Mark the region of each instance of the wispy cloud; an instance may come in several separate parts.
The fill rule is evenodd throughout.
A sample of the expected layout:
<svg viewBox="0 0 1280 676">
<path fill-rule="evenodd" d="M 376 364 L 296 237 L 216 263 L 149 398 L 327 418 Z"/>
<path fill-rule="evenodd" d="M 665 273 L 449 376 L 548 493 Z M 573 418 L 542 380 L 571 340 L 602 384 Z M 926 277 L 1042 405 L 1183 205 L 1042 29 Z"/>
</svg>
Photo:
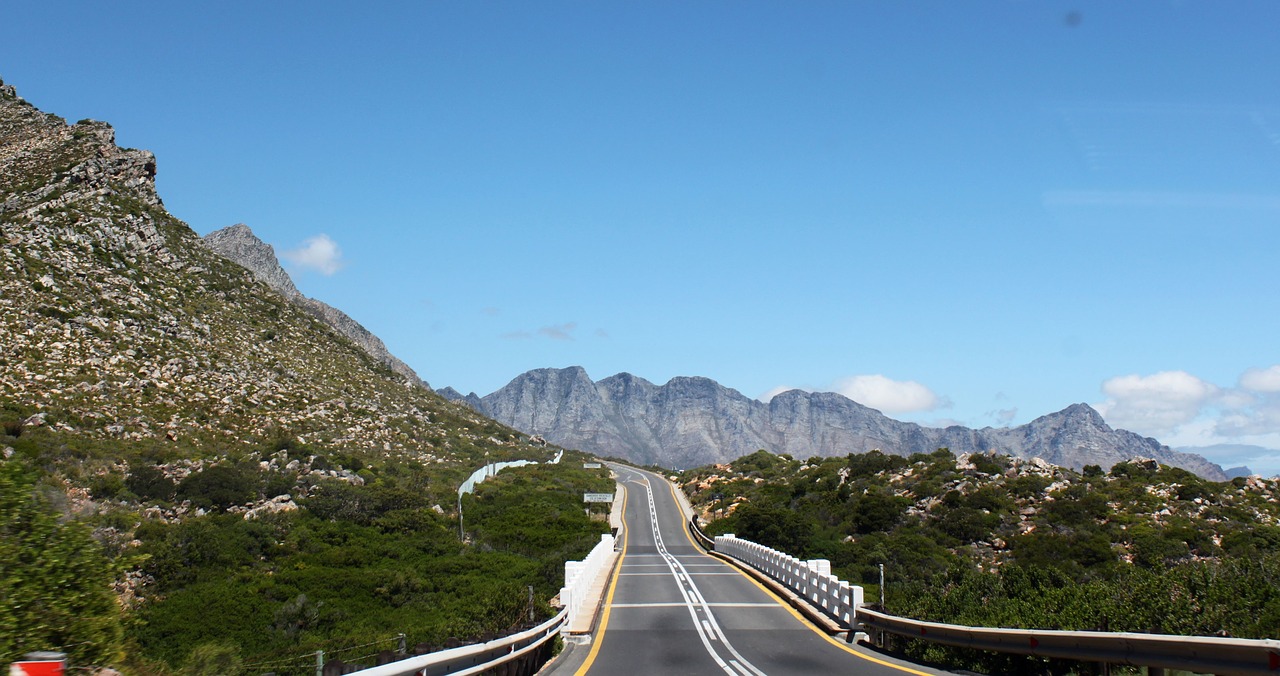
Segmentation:
<svg viewBox="0 0 1280 676">
<path fill-rule="evenodd" d="M 345 263 L 342 259 L 342 252 L 336 243 L 326 234 L 321 234 L 304 240 L 300 247 L 283 252 L 282 257 L 294 266 L 306 270 L 313 270 L 327 276 L 331 276 L 344 267 Z"/>
<path fill-rule="evenodd" d="M 573 332 L 577 329 L 577 322 L 569 322 L 561 324 L 545 326 L 532 331 L 522 330 L 512 331 L 500 334 L 499 338 L 506 340 L 526 340 L 540 337 L 560 341 L 570 341 L 574 340 Z"/>
<path fill-rule="evenodd" d="M 578 326 L 574 321 L 568 323 L 543 327 L 537 330 L 539 335 L 555 340 L 569 341 L 574 340 L 572 333 Z"/>
<path fill-rule="evenodd" d="M 1011 408 L 987 411 L 985 415 L 993 419 L 1000 425 L 1007 426 L 1016 418 L 1018 411 L 1016 407 Z"/>
<path fill-rule="evenodd" d="M 1042 195 L 1043 204 L 1048 207 L 1118 207 L 1174 209 L 1192 208 L 1242 210 L 1280 210 L 1280 195 L 1225 193 L 1201 193 L 1149 191 L 1049 191 Z"/>
</svg>

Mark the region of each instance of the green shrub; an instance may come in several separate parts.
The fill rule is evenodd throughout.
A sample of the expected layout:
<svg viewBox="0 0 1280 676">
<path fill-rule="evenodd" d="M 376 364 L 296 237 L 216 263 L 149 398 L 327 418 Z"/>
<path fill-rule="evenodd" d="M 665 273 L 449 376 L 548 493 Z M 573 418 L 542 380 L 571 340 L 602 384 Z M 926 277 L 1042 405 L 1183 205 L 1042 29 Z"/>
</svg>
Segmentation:
<svg viewBox="0 0 1280 676">
<path fill-rule="evenodd" d="M 168 501 L 173 499 L 177 489 L 177 485 L 173 480 L 166 477 L 162 471 L 155 466 L 147 465 L 139 465 L 131 468 L 128 476 L 124 482 L 125 487 L 141 500 L 148 501 Z"/>
<path fill-rule="evenodd" d="M 0 462 L 0 597 L 6 610 L 0 614 L 0 663 L 10 662 L 28 651 L 48 649 L 52 646 L 64 646 L 74 662 L 85 664 L 111 664 L 120 657 L 123 646 L 123 627 L 119 605 L 112 590 L 116 571 L 82 523 L 63 523 L 61 512 L 51 503 L 50 494 L 37 487 L 33 472 L 17 461 Z"/>
<path fill-rule="evenodd" d="M 176 497 L 180 500 L 190 500 L 193 505 L 207 509 L 225 510 L 230 507 L 253 501 L 258 495 L 259 480 L 255 473 L 242 467 L 227 465 L 214 465 L 189 476 L 176 486 Z"/>
</svg>

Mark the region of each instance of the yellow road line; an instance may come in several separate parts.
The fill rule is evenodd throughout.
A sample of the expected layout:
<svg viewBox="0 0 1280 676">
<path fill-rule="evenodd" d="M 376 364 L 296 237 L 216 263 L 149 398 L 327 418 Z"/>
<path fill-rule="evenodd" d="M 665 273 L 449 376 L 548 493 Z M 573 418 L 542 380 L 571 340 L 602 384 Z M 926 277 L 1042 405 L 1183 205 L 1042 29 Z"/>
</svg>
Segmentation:
<svg viewBox="0 0 1280 676">
<path fill-rule="evenodd" d="M 736 572 L 756 586 L 789 612 L 803 625 L 833 645 L 853 655 L 865 660 L 901 671 L 919 676 L 931 676 L 930 674 L 892 663 L 867 655 L 836 639 L 814 625 L 788 603 L 760 582 L 736 566 L 726 563 Z M 701 552 L 701 547 L 694 541 L 687 526 L 682 529 L 690 543 Z M 679 507 L 679 499 L 675 494 L 675 487 L 673 482 L 667 481 L 672 493 L 673 498 Z M 703 554 L 714 559 L 709 554 Z"/>
<path fill-rule="evenodd" d="M 693 540 L 692 536 L 689 530 L 689 525 L 686 518 L 686 522 L 681 529 L 690 543 L 701 554 L 710 558 L 714 558 L 707 554 L 699 544 Z M 673 500 L 674 500 L 683 517 L 683 511 L 679 497 L 675 493 L 676 488 L 674 482 L 664 479 L 671 491 Z"/>
<path fill-rule="evenodd" d="M 629 541 L 629 530 L 625 523 L 625 511 L 629 491 L 623 490 L 622 512 L 624 522 L 622 531 L 623 537 L 623 546 L 615 566 L 617 571 L 613 576 L 607 593 L 598 631 L 593 639 L 591 648 L 582 666 L 576 671 L 574 676 L 584 676 L 588 672 L 597 656 L 601 647 L 610 617 L 612 605 L 621 568 L 626 555 L 627 546 Z"/>
</svg>

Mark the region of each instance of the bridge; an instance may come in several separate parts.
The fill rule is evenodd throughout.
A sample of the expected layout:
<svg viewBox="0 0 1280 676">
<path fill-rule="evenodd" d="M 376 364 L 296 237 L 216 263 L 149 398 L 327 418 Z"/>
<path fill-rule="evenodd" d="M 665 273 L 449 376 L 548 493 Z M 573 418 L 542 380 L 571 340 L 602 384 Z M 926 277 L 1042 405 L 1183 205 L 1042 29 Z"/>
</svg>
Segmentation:
<svg viewBox="0 0 1280 676">
<path fill-rule="evenodd" d="M 536 629 L 485 644 L 452 649 L 356 672 L 365 676 L 396 676 L 482 673 L 533 673 L 542 663 L 530 655 L 544 653 L 557 633 L 565 638 L 565 649 L 537 673 L 558 676 L 645 674 L 698 674 L 740 676 L 781 676 L 822 673 L 886 675 L 951 673 L 906 662 L 864 645 L 860 638 L 892 634 L 977 649 L 1146 667 L 1149 675 L 1171 668 L 1218 674 L 1280 674 L 1280 641 L 1097 632 L 1081 632 L 965 627 L 900 618 L 862 608 L 861 589 L 839 582 L 818 562 L 806 562 L 727 535 L 709 541 L 688 526 L 689 510 L 681 494 L 664 477 L 632 467 L 612 465 L 620 488 L 616 513 L 622 517 L 617 540 L 607 535 L 586 561 L 567 563 L 567 584 L 560 597 L 566 606 L 559 615 Z"/>
</svg>

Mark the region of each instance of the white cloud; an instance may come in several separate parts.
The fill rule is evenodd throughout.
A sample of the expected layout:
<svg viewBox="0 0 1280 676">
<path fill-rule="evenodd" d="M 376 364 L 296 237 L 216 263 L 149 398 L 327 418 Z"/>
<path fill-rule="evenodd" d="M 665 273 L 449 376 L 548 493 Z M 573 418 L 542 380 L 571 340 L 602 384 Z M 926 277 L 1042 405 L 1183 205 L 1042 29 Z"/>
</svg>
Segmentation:
<svg viewBox="0 0 1280 676">
<path fill-rule="evenodd" d="M 796 389 L 804 389 L 786 385 L 773 388 L 756 398 L 763 403 L 768 403 L 779 394 Z"/>
<path fill-rule="evenodd" d="M 1102 388 L 1109 398 L 1097 407 L 1111 425 L 1152 436 L 1173 447 L 1211 447 L 1223 445 L 1250 445 L 1263 449 L 1247 463 L 1256 471 L 1272 471 L 1279 469 L 1280 439 L 1280 365 L 1267 368 L 1252 368 L 1241 374 L 1236 387 L 1220 387 L 1183 371 L 1163 372 L 1148 376 L 1130 375 L 1113 378 L 1103 383 Z M 1240 460 L 1230 459 L 1232 465 Z"/>
<path fill-rule="evenodd" d="M 345 266 L 340 248 L 327 234 L 321 234 L 313 237 L 306 239 L 301 247 L 283 252 L 282 256 L 289 262 L 300 268 L 314 270 L 329 277 Z"/>
<path fill-rule="evenodd" d="M 1231 438 L 1253 437 L 1267 435 L 1280 436 L 1280 397 L 1271 396 L 1258 401 L 1248 408 L 1226 412 L 1218 421 L 1214 429 L 1217 434 Z"/>
<path fill-rule="evenodd" d="M 834 388 L 835 391 L 857 402 L 888 414 L 927 411 L 931 411 L 944 406 L 945 401 L 941 399 L 927 387 L 915 381 L 896 381 L 879 374 L 854 376 L 837 382 Z"/>
<path fill-rule="evenodd" d="M 1275 393 L 1280 391 L 1280 365 L 1275 365 L 1265 369 L 1257 368 L 1248 369 L 1240 376 L 1239 386 L 1243 389 L 1255 392 Z"/>
<path fill-rule="evenodd" d="M 1198 416 L 1204 407 L 1219 391 L 1217 387 L 1184 371 L 1166 371 L 1147 376 L 1129 375 L 1112 378 L 1103 383 L 1102 390 L 1110 398 L 1096 408 L 1114 426 L 1156 436 L 1170 434 L 1177 426 L 1190 422 Z"/>
</svg>

